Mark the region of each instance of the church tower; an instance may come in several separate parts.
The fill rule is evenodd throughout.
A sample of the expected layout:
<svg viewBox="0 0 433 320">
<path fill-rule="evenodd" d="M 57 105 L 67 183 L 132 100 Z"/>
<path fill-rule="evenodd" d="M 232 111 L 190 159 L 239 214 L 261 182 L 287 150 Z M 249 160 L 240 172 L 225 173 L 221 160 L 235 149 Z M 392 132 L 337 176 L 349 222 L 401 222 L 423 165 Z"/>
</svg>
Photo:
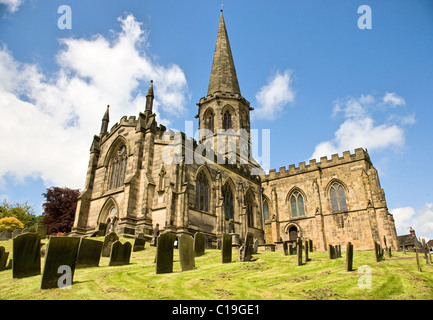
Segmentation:
<svg viewBox="0 0 433 320">
<path fill-rule="evenodd" d="M 253 110 L 248 102 L 241 94 L 230 45 L 222 10 L 221 11 L 220 18 L 214 54 L 212 67 L 209 82 L 207 96 L 200 99 L 198 112 L 196 116 L 199 120 L 199 127 L 200 131 L 199 138 L 200 142 L 207 141 L 212 137 L 214 152 L 220 154 L 225 159 L 225 163 L 248 163 L 241 160 L 247 161 L 250 157 L 251 144 L 250 139 L 250 110 Z"/>
</svg>

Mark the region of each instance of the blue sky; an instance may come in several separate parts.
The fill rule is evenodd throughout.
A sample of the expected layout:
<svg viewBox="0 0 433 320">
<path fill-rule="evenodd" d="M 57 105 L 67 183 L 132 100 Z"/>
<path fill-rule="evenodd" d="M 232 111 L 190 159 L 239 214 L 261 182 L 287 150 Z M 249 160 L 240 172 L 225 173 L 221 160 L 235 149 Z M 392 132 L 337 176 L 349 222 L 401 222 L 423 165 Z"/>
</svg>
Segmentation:
<svg viewBox="0 0 433 320">
<path fill-rule="evenodd" d="M 394 214 L 398 234 L 406 234 L 411 225 L 419 236 L 433 238 L 433 170 L 429 164 L 432 158 L 433 78 L 433 3 L 428 0 L 336 1 L 223 1 L 224 15 L 242 95 L 252 104 L 252 128 L 271 130 L 270 168 L 278 168 L 313 158 L 363 147 L 368 149 L 371 158 L 378 171 L 389 209 Z M 124 115 L 136 115 L 144 109 L 144 98 L 151 78 L 155 81 L 155 106 L 160 122 L 169 127 L 185 132 L 185 121 L 193 121 L 196 129 L 197 103 L 207 92 L 220 12 L 221 1 L 82 1 L 0 0 L 0 113 L 2 117 L 0 156 L 0 196 L 12 202 L 29 201 L 40 214 L 45 188 L 53 185 L 83 188 L 92 136 L 99 133 L 100 121 L 109 103 L 111 126 Z M 72 29 L 58 29 L 58 8 L 65 4 L 71 7 Z M 372 29 L 360 29 L 358 9 L 363 4 L 371 7 Z"/>
</svg>

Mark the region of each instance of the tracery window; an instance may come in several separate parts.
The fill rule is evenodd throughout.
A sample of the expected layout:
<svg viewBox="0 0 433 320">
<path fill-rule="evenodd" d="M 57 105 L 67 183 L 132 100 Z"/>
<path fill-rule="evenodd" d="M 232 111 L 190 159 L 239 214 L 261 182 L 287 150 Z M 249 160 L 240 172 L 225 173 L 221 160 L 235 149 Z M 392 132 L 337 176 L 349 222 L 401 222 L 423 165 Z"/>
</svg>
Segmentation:
<svg viewBox="0 0 433 320">
<path fill-rule="evenodd" d="M 125 145 L 122 145 L 115 153 L 111 161 L 109 169 L 110 174 L 109 177 L 109 190 L 114 189 L 119 187 L 123 185 L 126 171 L 127 161 L 127 154 Z"/>
<path fill-rule="evenodd" d="M 232 124 L 231 113 L 229 111 L 225 111 L 223 117 L 223 129 L 228 130 L 228 129 L 232 129 Z"/>
<path fill-rule="evenodd" d="M 269 205 L 267 200 L 266 199 L 263 203 L 263 210 L 264 220 L 269 220 L 270 218 Z"/>
<path fill-rule="evenodd" d="M 293 192 L 290 198 L 290 202 L 291 214 L 292 217 L 298 217 L 305 216 L 305 214 L 304 199 L 302 195 L 299 191 L 294 191 L 296 192 Z"/>
<path fill-rule="evenodd" d="M 212 111 L 213 110 L 207 110 L 204 117 L 205 123 L 205 128 L 211 131 L 212 133 L 214 130 L 214 115 Z"/>
<path fill-rule="evenodd" d="M 196 179 L 196 208 L 200 210 L 208 212 L 209 210 L 210 194 L 210 190 L 208 180 L 205 173 L 201 170 Z"/>
<path fill-rule="evenodd" d="M 253 208 L 254 202 L 253 197 L 251 194 L 251 192 L 248 192 L 245 197 L 245 201 L 246 209 L 248 224 L 249 227 L 253 227 L 254 225 L 254 213 Z"/>
<path fill-rule="evenodd" d="M 330 197 L 331 201 L 332 211 L 336 211 L 345 210 L 347 209 L 346 199 L 344 189 L 339 183 L 334 183 L 331 185 L 330 192 Z"/>
<path fill-rule="evenodd" d="M 232 190 L 229 184 L 227 183 L 223 186 L 222 190 L 224 202 L 223 201 L 224 205 L 225 219 L 227 220 L 234 219 L 234 199 Z"/>
</svg>

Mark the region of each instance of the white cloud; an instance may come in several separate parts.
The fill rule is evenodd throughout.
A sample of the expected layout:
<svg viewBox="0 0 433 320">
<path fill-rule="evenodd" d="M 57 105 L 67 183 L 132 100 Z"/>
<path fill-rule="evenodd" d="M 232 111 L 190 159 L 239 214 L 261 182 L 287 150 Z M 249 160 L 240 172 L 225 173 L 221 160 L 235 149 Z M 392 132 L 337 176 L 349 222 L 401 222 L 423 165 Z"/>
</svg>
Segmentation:
<svg viewBox="0 0 433 320">
<path fill-rule="evenodd" d="M 282 73 L 278 71 L 268 82 L 265 86 L 264 86 L 256 93 L 255 97 L 259 106 L 254 112 L 254 116 L 269 120 L 274 120 L 282 111 L 287 104 L 294 101 L 295 95 L 293 88 L 291 87 L 292 79 L 290 70 L 286 70 Z"/>
<path fill-rule="evenodd" d="M 414 229 L 417 236 L 426 237 L 428 241 L 428 239 L 433 239 L 433 203 L 427 203 L 421 208 L 417 210 L 411 207 L 406 207 L 396 208 L 389 211 L 393 215 L 395 222 L 397 234 L 400 235 L 409 234 L 409 228 L 411 227 Z"/>
<path fill-rule="evenodd" d="M 343 122 L 335 133 L 333 139 L 328 141 L 323 141 L 317 144 L 311 158 L 319 160 L 323 156 L 328 156 L 334 153 L 342 152 L 348 150 L 353 150 L 360 147 L 370 150 L 382 150 L 388 148 L 399 148 L 405 145 L 405 133 L 402 125 L 409 125 L 415 123 L 415 119 L 414 115 L 404 117 L 395 115 L 389 116 L 387 123 L 378 124 L 372 114 L 378 110 L 383 110 L 375 98 L 371 95 L 361 95 L 359 98 L 349 97 L 341 101 L 337 100 L 334 104 L 332 115 L 333 119 L 339 114 L 343 114 L 345 120 Z M 388 92 L 382 100 L 383 102 L 388 95 L 387 101 L 391 101 Z M 398 97 L 394 93 L 392 97 Z"/>
<path fill-rule="evenodd" d="M 386 92 L 385 96 L 383 98 L 383 102 L 387 104 L 391 104 L 393 106 L 402 106 L 406 105 L 405 99 L 402 97 L 393 92 Z"/>
<path fill-rule="evenodd" d="M 0 184 L 7 173 L 18 180 L 22 180 L 27 176 L 40 177 L 46 185 L 56 185 L 77 188 L 83 188 L 89 154 L 89 149 L 93 135 L 99 133 L 101 121 L 107 104 L 110 104 L 110 127 L 124 115 L 138 115 L 138 111 L 144 111 L 145 103 L 145 94 L 152 78 L 154 82 L 155 94 L 154 109 L 160 121 L 158 109 L 172 116 L 181 114 L 185 107 L 187 92 L 186 78 L 178 65 L 162 66 L 154 62 L 143 49 L 146 45 L 146 33 L 132 15 L 119 19 L 122 30 L 109 40 L 98 34 L 91 39 L 61 39 L 62 48 L 57 55 L 59 69 L 55 74 L 46 75 L 36 64 L 19 63 L 5 47 L 0 48 L 0 113 L 3 119 L 0 134 Z"/>
<path fill-rule="evenodd" d="M 8 10 L 12 13 L 16 12 L 21 4 L 22 4 L 23 0 L 0 0 L 0 4 L 7 6 Z"/>
</svg>

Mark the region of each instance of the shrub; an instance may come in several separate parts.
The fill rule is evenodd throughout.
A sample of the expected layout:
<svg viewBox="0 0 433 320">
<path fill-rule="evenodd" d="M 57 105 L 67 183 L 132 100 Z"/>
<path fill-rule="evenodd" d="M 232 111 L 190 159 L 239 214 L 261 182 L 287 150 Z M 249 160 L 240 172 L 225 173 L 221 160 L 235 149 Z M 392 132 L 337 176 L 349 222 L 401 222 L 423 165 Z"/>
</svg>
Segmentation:
<svg viewBox="0 0 433 320">
<path fill-rule="evenodd" d="M 15 230 L 16 229 L 23 229 L 24 227 L 23 223 L 21 221 L 14 217 L 7 217 L 0 219 L 0 231 L 9 231 L 11 232 Z"/>
</svg>

